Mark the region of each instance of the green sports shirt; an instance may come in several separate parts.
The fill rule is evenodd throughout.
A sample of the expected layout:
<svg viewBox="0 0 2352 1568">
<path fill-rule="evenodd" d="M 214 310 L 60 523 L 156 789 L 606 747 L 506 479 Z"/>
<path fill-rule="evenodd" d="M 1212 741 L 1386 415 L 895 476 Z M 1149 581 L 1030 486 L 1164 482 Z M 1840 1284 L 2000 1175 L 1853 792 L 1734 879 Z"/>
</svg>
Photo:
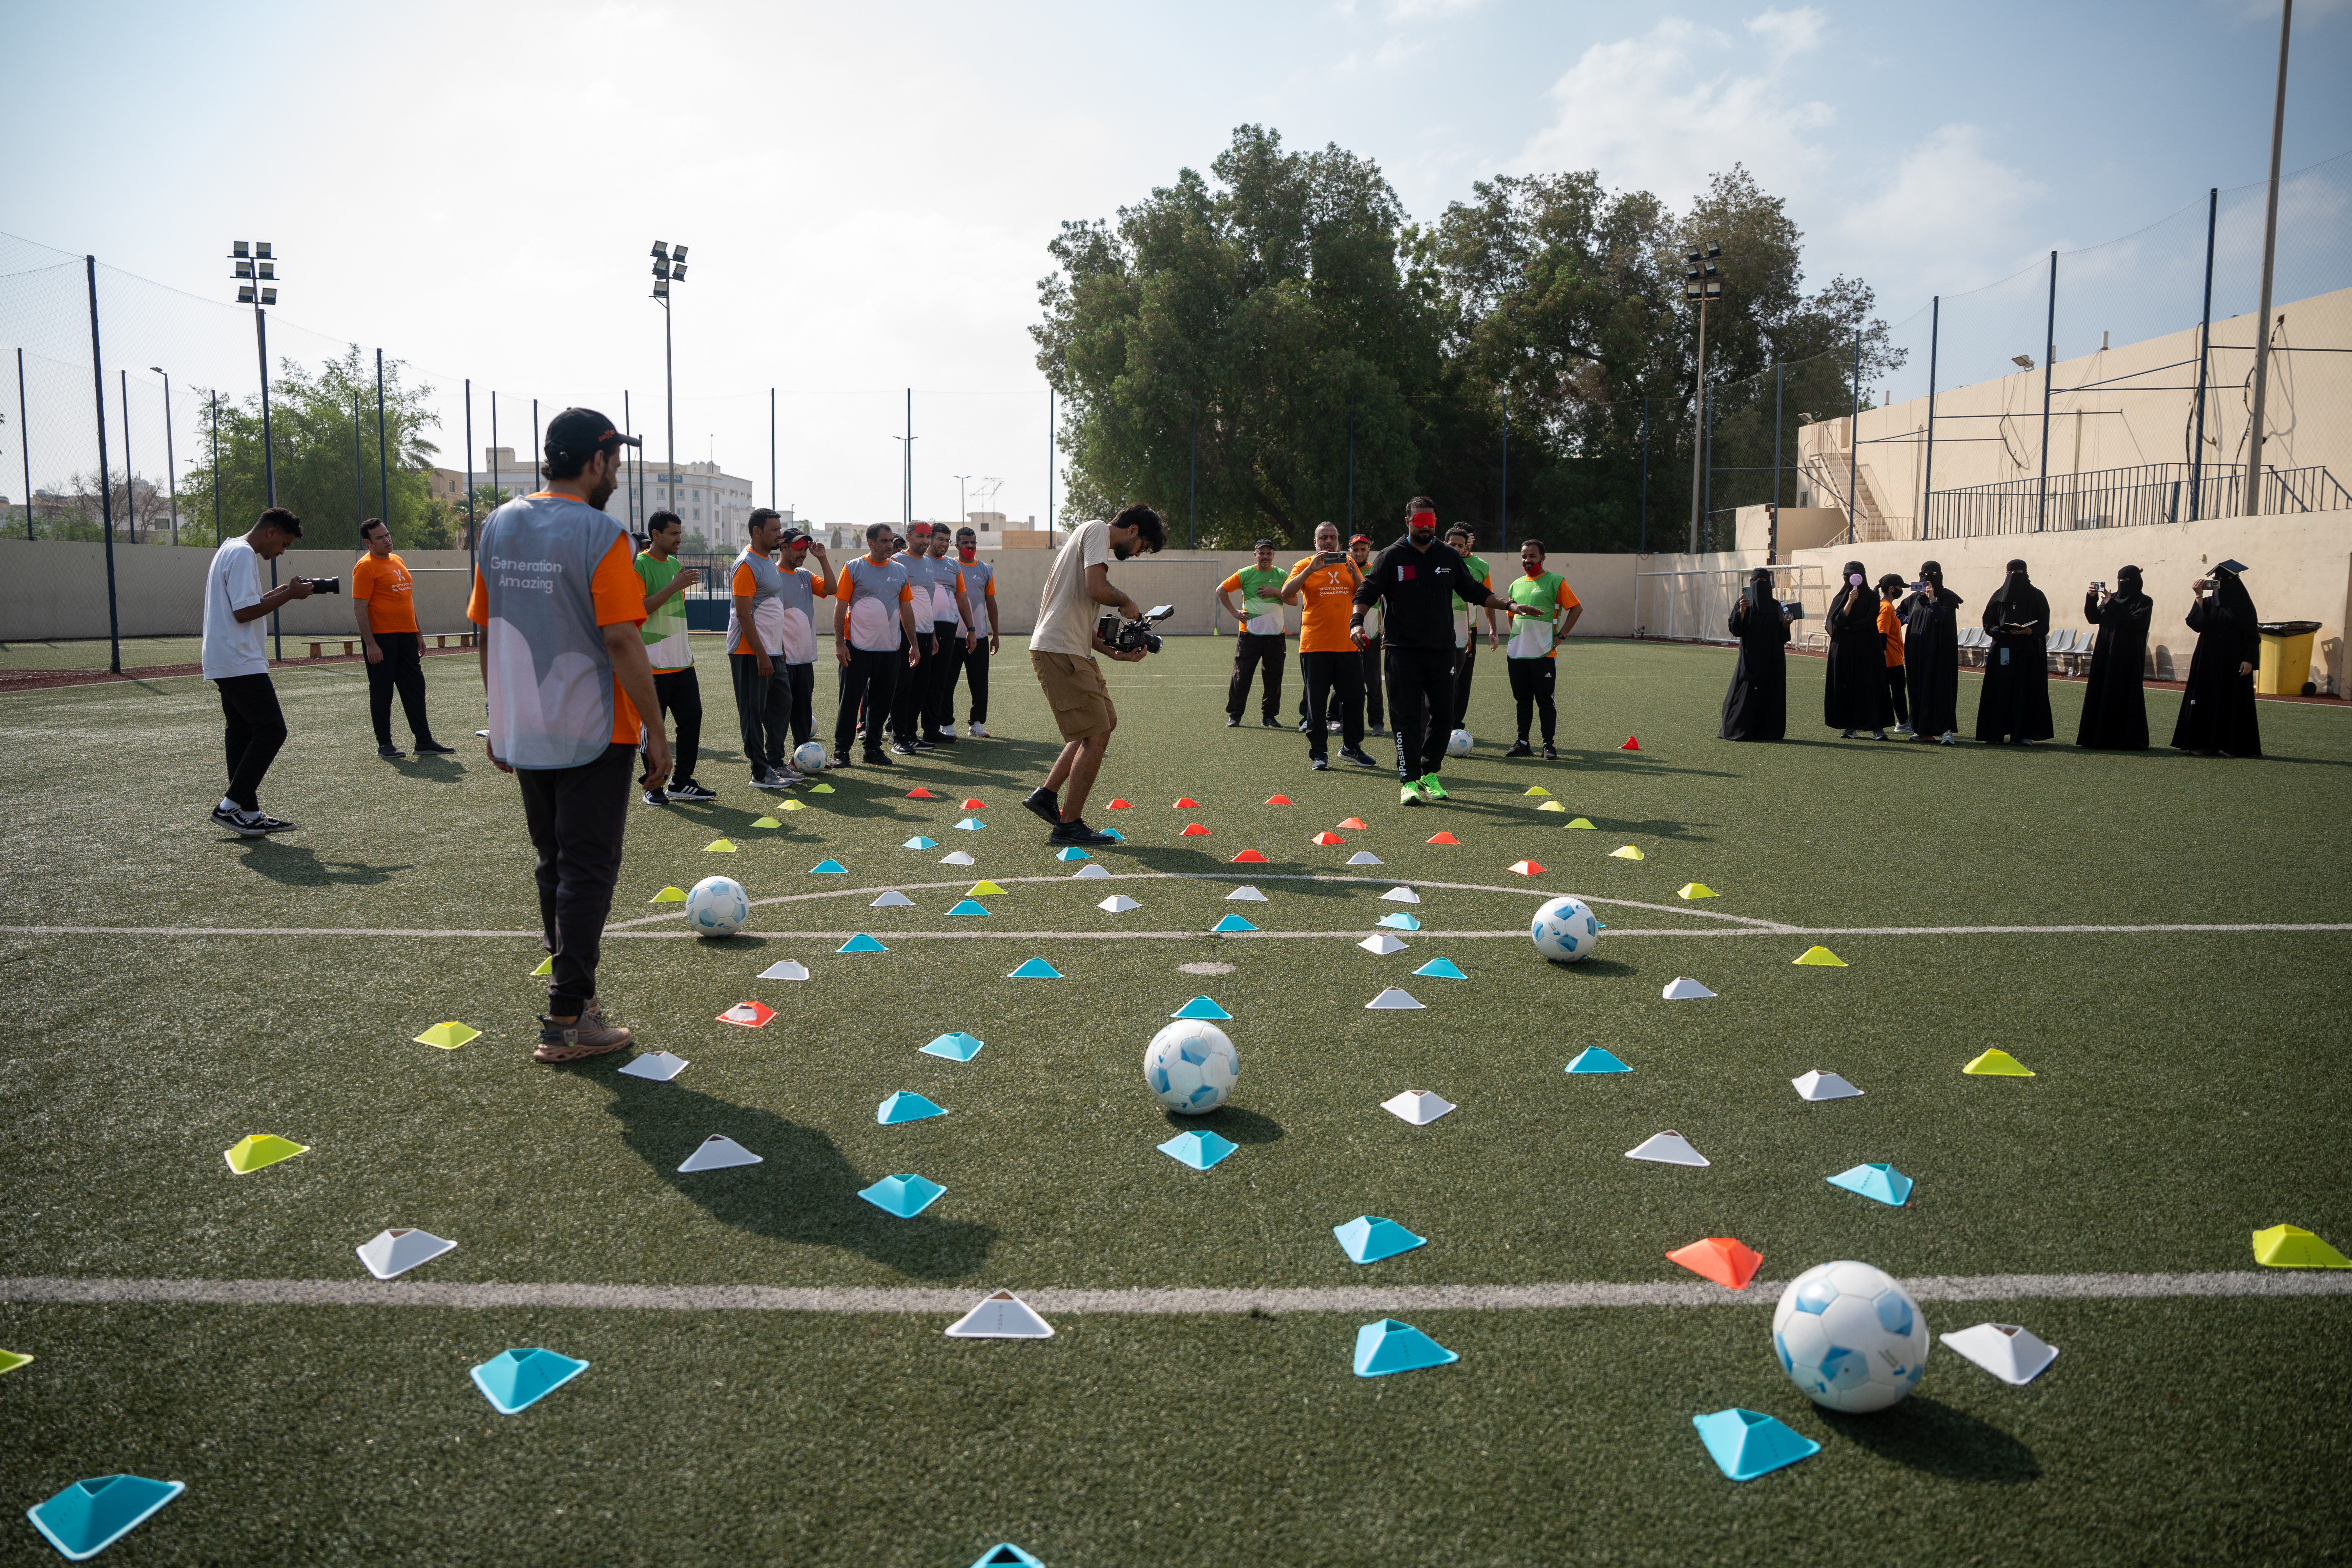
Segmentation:
<svg viewBox="0 0 2352 1568">
<path fill-rule="evenodd" d="M 1458 650 L 1471 646 L 1479 612 L 1476 608 L 1465 605 L 1461 608 L 1462 619 L 1456 629 L 1455 646 Z M 1463 558 L 1465 568 L 1472 579 L 1491 591 L 1491 568 L 1483 558 L 1475 554 L 1465 554 Z"/>
<path fill-rule="evenodd" d="M 692 660 L 685 606 L 685 594 L 673 595 L 648 616 L 640 629 L 653 671 L 666 673 L 690 667 Z M 633 563 L 649 598 L 669 585 L 683 567 L 677 559 L 657 560 L 647 552 L 635 554 Z"/>
</svg>

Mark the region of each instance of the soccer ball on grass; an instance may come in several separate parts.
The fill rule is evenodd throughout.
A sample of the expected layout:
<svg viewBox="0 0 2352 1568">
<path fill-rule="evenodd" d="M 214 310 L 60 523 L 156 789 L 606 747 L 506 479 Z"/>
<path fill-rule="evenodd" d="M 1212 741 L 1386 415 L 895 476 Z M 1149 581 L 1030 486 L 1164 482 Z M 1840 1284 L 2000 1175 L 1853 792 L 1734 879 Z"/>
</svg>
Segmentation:
<svg viewBox="0 0 2352 1568">
<path fill-rule="evenodd" d="M 1169 1110 L 1188 1115 L 1202 1115 L 1223 1106 L 1236 1083 L 1239 1068 L 1237 1052 L 1231 1039 L 1207 1020 L 1189 1019 L 1173 1022 L 1155 1035 L 1146 1049 L 1143 1067 L 1146 1082 L 1160 1103 Z"/>
<path fill-rule="evenodd" d="M 1832 1261 L 1809 1269 L 1791 1281 L 1780 1297 L 1772 1322 L 1773 1346 L 1781 1366 L 1797 1386 L 1820 1405 L 1849 1413 L 1866 1413 L 1891 1407 L 1913 1390 L 1924 1371 L 1930 1345 L 1928 1328 L 1916 1304 L 1898 1282 L 1873 1266 L 1853 1261 Z"/>
<path fill-rule="evenodd" d="M 1577 963 L 1588 957 L 1596 950 L 1601 925 L 1591 910 L 1577 898 L 1564 896 L 1549 900 L 1539 907 L 1531 922 L 1530 938 L 1538 952 L 1554 963 Z"/>
<path fill-rule="evenodd" d="M 689 927 L 698 937 L 711 938 L 731 936 L 741 930 L 749 919 L 750 904 L 746 892 L 737 881 L 723 876 L 712 876 L 696 883 L 687 895 L 686 916 Z"/>
<path fill-rule="evenodd" d="M 823 771 L 830 759 L 824 746 L 813 741 L 800 744 L 791 754 L 792 764 L 801 773 L 813 775 Z"/>
<path fill-rule="evenodd" d="M 1470 731 L 1463 728 L 1457 728 L 1452 731 L 1447 741 L 1445 749 L 1447 756 L 1461 757 L 1470 755 L 1475 747 L 1475 739 Z"/>
</svg>

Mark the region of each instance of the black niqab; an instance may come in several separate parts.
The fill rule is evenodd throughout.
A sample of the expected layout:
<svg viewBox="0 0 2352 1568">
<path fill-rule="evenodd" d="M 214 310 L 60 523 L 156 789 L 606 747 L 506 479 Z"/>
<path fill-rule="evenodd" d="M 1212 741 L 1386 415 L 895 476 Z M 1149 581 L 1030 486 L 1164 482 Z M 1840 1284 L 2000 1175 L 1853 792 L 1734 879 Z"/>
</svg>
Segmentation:
<svg viewBox="0 0 2352 1568">
<path fill-rule="evenodd" d="M 2240 664 L 2260 664 L 2260 633 L 2257 611 L 2238 574 L 2216 567 L 2212 590 L 2189 610 L 2186 624 L 2198 635 L 2171 746 L 2178 749 L 2254 758 L 2262 754 L 2252 673 L 2238 674 Z"/>
<path fill-rule="evenodd" d="M 2118 569 L 2116 592 L 2102 600 L 2096 593 L 2086 593 L 2084 616 L 2097 630 L 2085 690 L 2076 744 L 2088 749 L 2143 750 L 2148 743 L 2143 679 L 2153 603 L 2141 589 L 2141 574 L 2135 565 Z"/>
<path fill-rule="evenodd" d="M 1785 646 L 1791 637 L 1787 620 L 1775 595 L 1771 571 L 1759 567 L 1752 574 L 1748 592 L 1735 604 L 1728 617 L 1728 629 L 1738 641 L 1740 651 L 1724 703 L 1718 738 L 1733 741 L 1777 741 L 1784 738 L 1786 722 Z"/>
<path fill-rule="evenodd" d="M 1958 609 L 1966 601 L 1944 587 L 1940 563 L 1931 560 L 1922 563 L 1919 581 L 1936 590 L 1932 599 L 1925 590 L 1915 591 L 1896 606 L 1904 624 L 1906 680 L 1914 729 L 1918 736 L 1932 737 L 1957 731 L 1958 655 Z"/>
<path fill-rule="evenodd" d="M 1843 566 L 1839 591 L 1833 595 L 1824 626 L 1829 637 L 1824 700 L 1824 723 L 1836 731 L 1883 730 L 1893 717 L 1885 683 L 1885 641 L 1877 623 L 1880 598 L 1869 583 L 1862 563 L 1854 561 Z"/>
<path fill-rule="evenodd" d="M 1983 624 L 1990 639 L 1975 730 L 1977 740 L 1990 743 L 2046 740 L 2055 735 L 2048 692 L 2045 639 L 2050 622 L 2048 600 L 2030 581 L 2024 560 L 2011 560 L 2004 584 L 1988 599 Z"/>
</svg>

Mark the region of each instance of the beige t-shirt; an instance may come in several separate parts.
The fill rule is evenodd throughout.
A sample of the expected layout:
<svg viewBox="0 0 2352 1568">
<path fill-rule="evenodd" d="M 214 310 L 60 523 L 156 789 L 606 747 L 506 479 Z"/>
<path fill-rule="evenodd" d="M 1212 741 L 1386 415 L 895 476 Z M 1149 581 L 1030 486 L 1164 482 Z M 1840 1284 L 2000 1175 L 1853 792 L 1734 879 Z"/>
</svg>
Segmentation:
<svg viewBox="0 0 2352 1568">
<path fill-rule="evenodd" d="M 1106 606 L 1097 605 L 1085 592 L 1087 569 L 1113 560 L 1107 521 L 1097 520 L 1078 526 L 1060 549 L 1043 591 L 1039 616 L 1030 639 L 1030 651 L 1087 656 L 1093 652 L 1093 630 Z"/>
</svg>

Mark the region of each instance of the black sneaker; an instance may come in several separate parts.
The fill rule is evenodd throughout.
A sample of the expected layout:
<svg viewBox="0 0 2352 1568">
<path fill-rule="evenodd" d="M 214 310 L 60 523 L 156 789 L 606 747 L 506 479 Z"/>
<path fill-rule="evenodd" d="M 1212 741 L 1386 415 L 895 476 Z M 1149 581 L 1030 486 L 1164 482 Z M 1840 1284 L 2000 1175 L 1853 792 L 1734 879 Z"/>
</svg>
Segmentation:
<svg viewBox="0 0 2352 1568">
<path fill-rule="evenodd" d="M 1118 842 L 1111 835 L 1093 829 L 1081 819 L 1057 823 L 1048 841 L 1057 845 L 1099 845 Z"/>
<path fill-rule="evenodd" d="M 912 752 L 917 753 L 928 752 L 935 749 L 934 742 L 927 739 L 918 738 L 903 743 L 910 747 Z"/>
<path fill-rule="evenodd" d="M 852 764 L 849 756 L 845 751 L 837 751 L 832 753 L 829 765 L 835 768 L 847 768 Z"/>
<path fill-rule="evenodd" d="M 1523 738 L 1513 743 L 1503 754 L 1505 758 L 1531 757 L 1534 753 L 1528 742 Z"/>
<path fill-rule="evenodd" d="M 400 760 L 405 757 L 406 753 L 398 748 L 387 742 L 379 746 L 376 753 L 382 760 Z"/>
<path fill-rule="evenodd" d="M 1022 805 L 1039 816 L 1057 830 L 1060 826 L 1057 793 L 1040 785 L 1022 800 Z"/>
<path fill-rule="evenodd" d="M 1346 748 L 1342 747 L 1339 755 L 1351 763 L 1361 767 L 1373 768 L 1381 765 L 1373 758 L 1360 748 Z"/>
<path fill-rule="evenodd" d="M 667 786 L 667 793 L 671 801 L 706 802 L 717 799 L 716 793 L 691 780 L 681 783 L 674 783 Z"/>
<path fill-rule="evenodd" d="M 1542 760 L 1549 761 L 1558 761 L 1558 752 L 1553 743 L 1548 742 L 1542 746 L 1540 753 Z"/>
<path fill-rule="evenodd" d="M 260 837 L 265 830 L 259 826 L 259 814 L 243 812 L 217 806 L 210 813 L 213 823 L 242 837 Z"/>
<path fill-rule="evenodd" d="M 753 768 L 751 782 L 753 787 L 769 790 L 781 790 L 786 787 L 786 781 L 763 764 Z"/>
<path fill-rule="evenodd" d="M 1229 716 L 1225 721 L 1225 726 L 1229 728 L 1240 727 L 1242 721 L 1238 717 Z"/>
<path fill-rule="evenodd" d="M 879 750 L 863 752 L 862 761 L 866 765 L 887 767 L 895 766 L 888 756 Z"/>
<path fill-rule="evenodd" d="M 889 743 L 888 752 L 898 755 L 912 756 L 917 754 L 917 747 L 902 740 L 895 740 Z"/>
<path fill-rule="evenodd" d="M 1310 761 L 1310 771 L 1328 771 L 1330 765 L 1327 756 L 1311 756 Z"/>
<path fill-rule="evenodd" d="M 1367 734 L 1370 736 L 1384 736 L 1387 732 L 1385 726 L 1381 722 L 1374 721 L 1368 728 Z"/>
<path fill-rule="evenodd" d="M 413 747 L 417 755 L 431 755 L 454 754 L 455 749 L 428 739 L 416 742 Z"/>
<path fill-rule="evenodd" d="M 1261 719 L 1261 728 L 1272 730 L 1279 730 L 1285 727 L 1279 721 L 1270 717 Z M 1305 731 L 1303 724 L 1299 728 L 1301 732 Z"/>
<path fill-rule="evenodd" d="M 936 732 L 925 736 L 920 743 L 928 747 L 943 745 L 951 746 L 958 743 L 957 737 L 941 732 Z"/>
</svg>

